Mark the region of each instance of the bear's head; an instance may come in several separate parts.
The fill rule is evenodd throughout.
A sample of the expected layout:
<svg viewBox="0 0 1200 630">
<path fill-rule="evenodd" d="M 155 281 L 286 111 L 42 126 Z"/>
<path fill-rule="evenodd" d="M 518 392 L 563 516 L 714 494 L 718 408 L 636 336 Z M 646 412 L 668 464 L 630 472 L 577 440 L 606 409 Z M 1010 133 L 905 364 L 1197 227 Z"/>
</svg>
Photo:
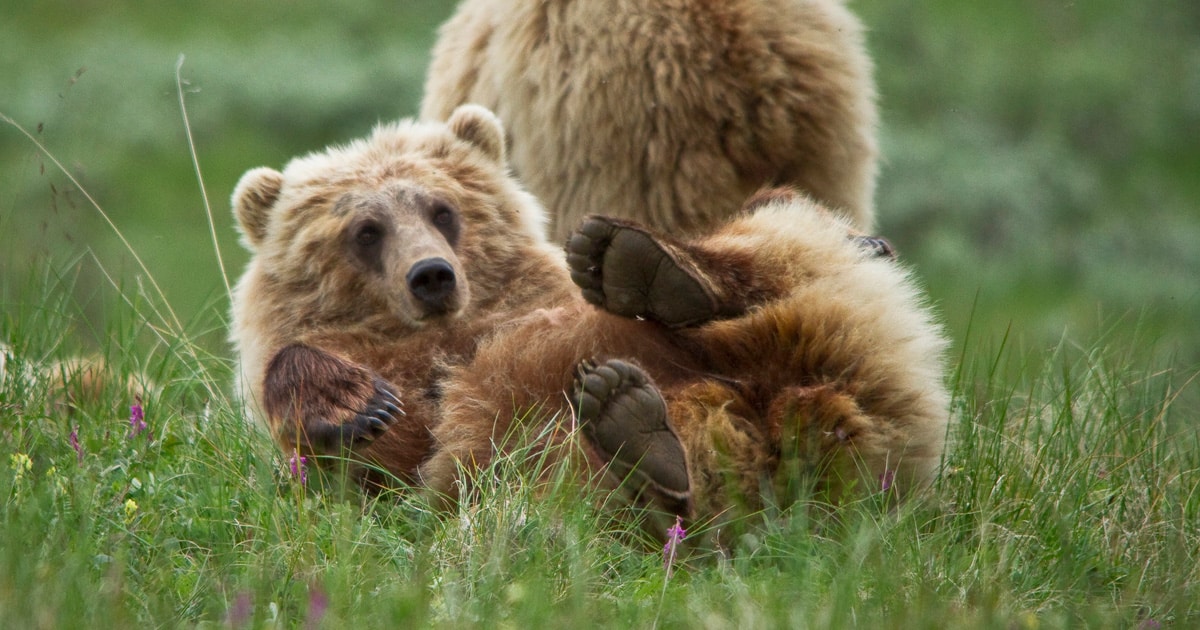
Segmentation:
<svg viewBox="0 0 1200 630">
<path fill-rule="evenodd" d="M 301 325 L 377 319 L 381 325 L 392 319 L 412 328 L 456 317 L 499 298 L 514 277 L 513 270 L 532 249 L 548 248 L 544 234 L 546 218 L 542 207 L 507 174 L 503 130 L 497 118 L 485 108 L 464 104 L 444 123 L 404 121 L 379 126 L 365 139 L 292 160 L 282 172 L 267 168 L 250 169 L 237 184 L 232 200 L 243 243 L 254 255 L 247 276 L 255 276 L 259 287 L 285 299 Z"/>
</svg>

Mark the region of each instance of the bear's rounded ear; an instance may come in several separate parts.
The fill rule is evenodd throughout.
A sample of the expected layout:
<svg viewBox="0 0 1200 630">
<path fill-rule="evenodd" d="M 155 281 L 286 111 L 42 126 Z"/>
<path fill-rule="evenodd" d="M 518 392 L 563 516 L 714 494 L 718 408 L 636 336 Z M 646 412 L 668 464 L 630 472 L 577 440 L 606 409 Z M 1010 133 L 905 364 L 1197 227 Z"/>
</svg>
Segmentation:
<svg viewBox="0 0 1200 630">
<path fill-rule="evenodd" d="M 244 238 L 244 244 L 251 249 L 256 248 L 265 237 L 270 211 L 278 198 L 284 181 L 282 173 L 267 167 L 261 167 L 247 171 L 241 178 L 235 188 L 232 197 L 233 210 Z"/>
<path fill-rule="evenodd" d="M 495 114 L 483 106 L 472 104 L 467 104 L 457 107 L 446 122 L 455 136 L 480 148 L 487 155 L 500 163 L 505 163 L 505 142 L 503 125 Z"/>
</svg>

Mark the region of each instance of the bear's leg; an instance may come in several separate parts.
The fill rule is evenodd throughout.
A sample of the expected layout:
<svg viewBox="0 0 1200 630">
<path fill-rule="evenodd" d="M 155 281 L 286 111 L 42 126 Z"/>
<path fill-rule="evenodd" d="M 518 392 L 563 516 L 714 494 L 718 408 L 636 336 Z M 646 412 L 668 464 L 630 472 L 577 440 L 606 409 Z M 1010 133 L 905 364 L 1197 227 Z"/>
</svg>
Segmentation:
<svg viewBox="0 0 1200 630">
<path fill-rule="evenodd" d="M 264 386 L 264 408 L 276 437 L 286 451 L 299 450 L 302 454 L 333 455 L 368 444 L 384 433 L 403 415 L 402 404 L 391 385 L 367 369 L 324 351 L 301 344 L 292 344 L 279 351 L 268 365 Z"/>
<path fill-rule="evenodd" d="M 772 399 L 767 415 L 768 430 L 772 441 L 779 446 L 779 466 L 774 476 L 776 493 L 782 498 L 794 500 L 800 488 L 814 491 L 835 504 L 850 494 L 892 489 L 892 485 L 904 486 L 908 480 L 898 477 L 899 453 L 889 453 L 888 445 L 898 443 L 891 427 L 864 413 L 851 395 L 832 384 L 786 387 Z"/>
<path fill-rule="evenodd" d="M 623 361 L 613 359 L 597 365 L 586 362 L 580 366 L 573 398 L 576 414 L 584 435 L 609 463 L 609 469 L 639 496 L 648 491 L 650 499 L 668 512 L 688 516 L 691 510 L 691 495 L 686 455 L 678 438 L 668 422 L 666 404 L 661 394 L 639 367 Z"/>
<path fill-rule="evenodd" d="M 704 239 L 688 243 L 657 234 L 633 222 L 606 217 L 589 216 L 565 244 L 571 276 L 587 301 L 615 315 L 653 320 L 675 329 L 740 316 L 754 306 L 778 299 L 795 288 L 789 277 L 797 272 L 789 267 L 793 256 L 777 251 L 782 241 L 775 232 L 762 232 L 762 226 L 735 224 Z M 894 258 L 896 253 L 886 239 L 850 231 L 846 236 L 873 257 Z"/>
<path fill-rule="evenodd" d="M 669 393 L 669 413 L 687 453 L 697 525 L 703 526 L 704 534 L 715 546 L 728 546 L 744 529 L 748 517 L 766 506 L 770 489 L 770 475 L 775 463 L 774 454 L 766 437 L 756 421 L 759 417 L 733 383 L 707 378 Z"/>
<path fill-rule="evenodd" d="M 704 255 L 685 244 L 656 235 L 633 223 L 605 217 L 588 217 L 565 245 L 572 278 L 581 289 L 585 300 L 616 315 L 651 319 L 671 327 L 681 327 L 739 314 L 747 307 L 736 293 L 726 287 L 737 282 L 725 276 L 737 275 L 737 265 L 725 259 L 720 265 L 707 264 Z"/>
</svg>

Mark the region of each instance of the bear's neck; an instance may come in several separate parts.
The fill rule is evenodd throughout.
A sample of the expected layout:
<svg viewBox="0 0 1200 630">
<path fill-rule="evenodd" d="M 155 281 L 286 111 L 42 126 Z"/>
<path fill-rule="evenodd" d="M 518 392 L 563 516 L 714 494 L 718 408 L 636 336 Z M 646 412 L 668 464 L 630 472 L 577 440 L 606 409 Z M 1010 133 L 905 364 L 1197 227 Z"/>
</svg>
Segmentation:
<svg viewBox="0 0 1200 630">
<path fill-rule="evenodd" d="M 511 261 L 506 265 L 496 265 L 487 270 L 483 270 L 478 274 L 486 277 L 472 281 L 473 299 L 469 310 L 473 311 L 472 318 L 485 318 L 506 316 L 511 319 L 519 317 L 538 309 L 562 306 L 578 299 L 578 291 L 571 280 L 560 252 L 555 249 L 538 255 L 527 256 Z M 487 293 L 477 291 L 477 287 L 493 287 Z"/>
</svg>

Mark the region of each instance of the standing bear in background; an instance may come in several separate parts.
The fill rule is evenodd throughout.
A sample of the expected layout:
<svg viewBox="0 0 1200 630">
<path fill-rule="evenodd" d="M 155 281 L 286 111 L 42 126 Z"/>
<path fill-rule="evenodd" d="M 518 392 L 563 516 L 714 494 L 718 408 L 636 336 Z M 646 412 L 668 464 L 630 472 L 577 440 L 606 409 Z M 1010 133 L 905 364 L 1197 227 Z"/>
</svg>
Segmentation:
<svg viewBox="0 0 1200 630">
<path fill-rule="evenodd" d="M 881 240 L 864 237 L 802 195 L 782 189 L 759 194 L 741 207 L 738 217 L 703 237 L 674 240 L 629 221 L 595 216 L 584 219 L 563 250 L 546 242 L 543 209 L 507 172 L 502 125 L 488 110 L 470 104 L 454 111 L 446 123 L 403 122 L 381 126 L 367 139 L 293 160 L 283 172 L 261 167 L 245 173 L 232 196 L 235 215 L 252 258 L 235 291 L 231 316 L 243 395 L 250 409 L 263 418 L 285 453 L 351 457 L 365 463 L 366 482 L 420 485 L 454 500 L 499 453 L 515 450 L 534 466 L 541 458 L 583 466 L 586 482 L 617 490 L 636 506 L 710 525 L 759 509 L 772 496 L 782 504 L 796 499 L 793 484 L 800 481 L 832 500 L 885 485 L 903 496 L 929 482 L 939 464 L 948 415 L 942 363 L 945 340 L 911 280 Z"/>
<path fill-rule="evenodd" d="M 494 111 L 507 126 L 513 171 L 552 213 L 552 236 L 560 241 L 589 213 L 633 219 L 674 234 L 700 234 L 719 225 L 751 195 L 765 186 L 791 186 L 847 217 L 860 230 L 871 231 L 877 160 L 875 88 L 860 22 L 837 0 L 463 0 L 452 18 L 442 26 L 427 76 L 421 118 L 441 122 L 460 104 L 478 103 Z"/>
</svg>

